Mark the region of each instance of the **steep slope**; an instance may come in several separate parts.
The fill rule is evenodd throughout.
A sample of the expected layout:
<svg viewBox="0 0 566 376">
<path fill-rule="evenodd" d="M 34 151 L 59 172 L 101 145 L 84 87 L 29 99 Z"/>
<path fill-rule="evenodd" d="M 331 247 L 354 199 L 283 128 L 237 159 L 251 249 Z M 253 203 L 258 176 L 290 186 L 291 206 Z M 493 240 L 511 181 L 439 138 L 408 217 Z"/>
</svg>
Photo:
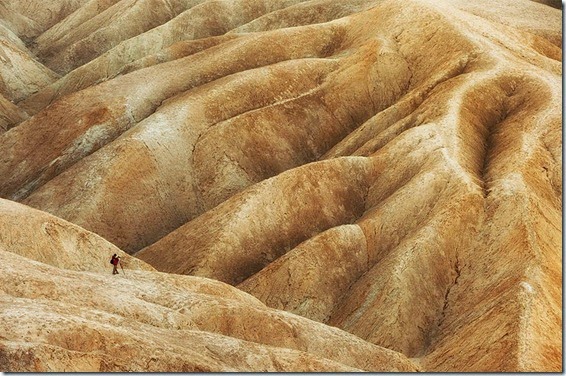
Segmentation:
<svg viewBox="0 0 566 376">
<path fill-rule="evenodd" d="M 98 50 L 91 53 L 92 60 L 74 70 L 43 90 L 22 102 L 22 106 L 32 113 L 36 113 L 58 97 L 90 86 L 130 70 L 142 61 L 169 48 L 178 49 L 179 44 L 189 43 L 196 47 L 191 53 L 237 36 L 232 34 L 241 28 L 253 23 L 256 19 L 263 20 L 262 15 L 276 15 L 278 20 L 293 19 L 299 14 L 305 15 L 305 10 L 312 7 L 309 1 L 309 7 L 292 6 L 305 0 L 268 1 L 262 0 L 252 1 L 246 0 L 241 2 L 225 1 L 207 1 L 188 9 L 164 24 L 125 40 L 98 57 Z M 332 19 L 332 15 L 346 15 L 362 8 L 351 1 L 326 1 L 316 5 L 317 12 L 306 12 L 310 17 L 302 21 L 306 24 L 310 24 L 322 17 Z M 371 7 L 372 2 L 363 1 L 364 8 Z M 270 47 L 258 46 L 265 49 L 264 54 L 269 52 Z M 110 40 L 121 34 L 112 34 L 112 38 L 104 38 Z M 115 10 L 108 10 L 109 14 L 114 14 Z M 212 38 L 222 34 L 223 38 Z M 49 47 L 54 43 L 45 42 Z M 225 34 L 228 30 L 232 33 Z"/>
<path fill-rule="evenodd" d="M 16 298 L 21 309 L 0 315 L 5 328 L 16 314 L 36 333 L 27 337 L 22 328 L 9 329 L 3 360 L 9 369 L 68 370 L 414 370 L 458 372 L 505 371 L 561 371 L 561 364 L 562 56 L 561 11 L 539 1 L 522 1 L 332 0 L 123 0 L 55 1 L 51 15 L 33 18 L 34 0 L 0 4 L 0 42 L 12 64 L 0 67 L 0 150 L 0 210 L 7 214 L 0 219 L 0 248 L 58 268 L 19 258 L 9 264 L 3 305 Z M 63 344 L 36 326 L 32 312 L 45 309 L 59 331 L 95 328 L 95 347 L 70 334 Z M 123 251 L 132 270 L 123 285 L 108 277 L 107 256 Z M 76 303 L 59 290 L 49 290 L 53 284 L 69 289 L 76 279 L 81 289 L 100 287 Z M 136 361 L 104 360 L 98 352 L 110 355 L 121 340 Z M 125 311 L 103 294 L 113 288 L 137 306 Z M 78 369 L 74 365 L 73 350 L 86 355 Z M 223 291 L 212 295 L 194 288 L 194 284 Z M 142 349 L 159 347 L 159 356 L 147 357 Z M 33 289 L 10 281 L 34 280 Z M 123 317 L 108 326 L 111 315 Z M 117 323 L 133 328 L 128 334 Z M 7 200 L 17 200 L 40 211 Z"/>
<path fill-rule="evenodd" d="M 58 73 L 66 73 L 100 55 L 120 42 L 164 23 L 186 10 L 203 1 L 201 0 L 176 0 L 165 2 L 158 0 L 121 0 L 105 9 L 101 6 L 84 8 L 76 12 L 61 25 L 56 25 L 36 39 L 35 52 L 46 65 Z"/>
<path fill-rule="evenodd" d="M 0 67 L 0 94 L 12 101 L 17 102 L 53 82 L 57 77 L 55 74 L 36 61 L 29 59 L 29 54 L 8 41 L 0 39 L 0 59 L 3 63 Z"/>
<path fill-rule="evenodd" d="M 51 371 L 346 371 L 360 370 L 377 371 L 413 371 L 417 368 L 405 357 L 392 351 L 368 343 L 346 332 L 287 313 L 270 309 L 251 296 L 228 285 L 204 278 L 177 276 L 154 272 L 150 266 L 121 252 L 99 237 L 65 221 L 16 203 L 2 200 L 0 207 L 0 257 L 2 268 L 0 295 L 0 325 L 2 332 L 0 344 L 0 365 L 3 370 L 44 372 Z M 107 260 L 113 252 L 122 254 L 127 273 L 111 277 Z"/>
<path fill-rule="evenodd" d="M 0 95 L 0 134 L 12 127 L 27 119 L 28 117 L 27 113 L 7 99 Z"/>
<path fill-rule="evenodd" d="M 0 14 L 2 18 L 19 37 L 27 41 L 31 42 L 48 29 L 86 4 L 90 0 L 57 0 L 46 2 L 39 2 L 35 0 L 4 0 L 0 6 Z"/>
<path fill-rule="evenodd" d="M 144 270 L 155 271 L 153 267 L 125 253 L 104 239 L 75 225 L 41 211 L 11 201 L 0 199 L 0 247 L 11 252 L 35 261 L 48 264 L 59 268 L 80 271 L 101 272 L 108 271 L 111 267 L 108 261 L 113 254 L 118 254 L 122 259 L 123 264 L 133 270 Z"/>
</svg>

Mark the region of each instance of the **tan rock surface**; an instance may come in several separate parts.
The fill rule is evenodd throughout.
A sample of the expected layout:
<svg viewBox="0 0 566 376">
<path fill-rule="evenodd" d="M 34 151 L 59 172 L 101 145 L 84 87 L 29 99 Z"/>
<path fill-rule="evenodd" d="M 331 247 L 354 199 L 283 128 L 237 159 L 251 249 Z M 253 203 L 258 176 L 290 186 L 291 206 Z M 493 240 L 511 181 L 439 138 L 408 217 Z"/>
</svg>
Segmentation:
<svg viewBox="0 0 566 376">
<path fill-rule="evenodd" d="M 115 246 L 99 236 L 83 229 L 78 226 L 46 213 L 12 201 L 0 199 L 0 244 L 4 249 L 30 259 L 65 269 L 80 271 L 102 272 L 110 270 L 112 267 L 108 261 L 113 254 L 121 255 L 123 263 L 128 265 L 128 269 L 143 270 L 156 270 L 144 262 L 125 253 Z"/>
<path fill-rule="evenodd" d="M 54 0 L 43 2 L 39 2 L 35 0 L 4 0 L 0 9 L 3 20 L 15 20 L 10 25 L 12 30 L 23 39 L 31 41 L 38 37 L 42 33 L 89 2 L 93 0 Z"/>
<path fill-rule="evenodd" d="M 197 0 L 176 0 L 165 2 L 158 0 L 122 0 L 100 12 L 100 8 L 92 9 L 90 15 L 81 15 L 82 23 L 68 22 L 62 26 L 56 26 L 57 30 L 37 38 L 37 55 L 46 60 L 47 66 L 60 73 L 65 73 L 96 58 L 113 47 L 118 47 L 109 53 L 115 58 L 124 59 L 124 55 L 139 58 L 168 46 L 173 42 L 186 39 L 194 39 L 223 34 L 237 26 L 244 24 L 264 14 L 304 0 L 281 0 L 277 1 L 257 0 L 217 0 L 213 1 Z M 122 60 L 123 65 L 128 61 Z"/>
<path fill-rule="evenodd" d="M 13 102 L 17 102 L 53 82 L 57 78 L 56 74 L 46 68 L 37 61 L 30 59 L 30 55 L 26 51 L 21 49 L 16 45 L 5 39 L 0 39 L 0 76 L 0 94 Z"/>
<path fill-rule="evenodd" d="M 378 347 L 340 330 L 291 314 L 270 309 L 254 298 L 232 287 L 216 281 L 194 277 L 185 277 L 130 269 L 129 262 L 126 275 L 112 276 L 107 273 L 69 271 L 33 261 L 9 252 L 1 244 L 0 257 L 4 269 L 0 291 L 0 325 L 2 332 L 0 347 L 0 366 L 3 370 L 44 372 L 49 371 L 276 371 L 415 371 L 415 367 L 407 358 L 393 351 Z"/>
<path fill-rule="evenodd" d="M 27 113 L 7 99 L 0 95 L 0 134 L 1 134 L 11 128 L 25 120 L 29 117 Z"/>
<path fill-rule="evenodd" d="M 415 370 L 461 372 L 562 371 L 561 213 L 562 207 L 562 16 L 556 1 L 521 1 L 343 0 L 174 0 L 57 0 L 50 15 L 35 18 L 11 1 L 0 5 L 0 40 L 23 64 L 0 68 L 5 100 L 0 102 L 0 193 L 0 231 L 0 257 L 9 258 L 7 251 L 21 254 L 8 261 L 0 322 L 8 330 L 0 340 L 0 364 L 15 370 L 327 370 Z M 107 257 L 122 250 L 132 267 L 127 277 L 110 278 Z M 38 325 L 36 311 L 53 324 L 54 336 Z M 9 322 L 17 316 L 27 325 L 11 328 Z M 107 358 L 120 348 L 129 359 Z M 108 298 L 107 290 L 114 287 L 121 298 Z M 78 293 L 63 293 L 76 284 Z M 47 66 L 63 75 L 55 78 Z"/>
</svg>

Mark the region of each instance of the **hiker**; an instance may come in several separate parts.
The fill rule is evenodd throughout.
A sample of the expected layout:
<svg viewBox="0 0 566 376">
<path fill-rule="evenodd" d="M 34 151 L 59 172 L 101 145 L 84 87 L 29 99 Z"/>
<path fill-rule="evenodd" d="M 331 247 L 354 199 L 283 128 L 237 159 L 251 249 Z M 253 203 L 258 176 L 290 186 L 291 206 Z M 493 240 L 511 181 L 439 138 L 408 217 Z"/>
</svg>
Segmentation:
<svg viewBox="0 0 566 376">
<path fill-rule="evenodd" d="M 120 261 L 120 257 L 115 254 L 112 257 L 111 261 L 110 261 L 113 266 L 113 270 L 112 274 L 119 274 L 118 269 L 118 265 Z"/>
</svg>

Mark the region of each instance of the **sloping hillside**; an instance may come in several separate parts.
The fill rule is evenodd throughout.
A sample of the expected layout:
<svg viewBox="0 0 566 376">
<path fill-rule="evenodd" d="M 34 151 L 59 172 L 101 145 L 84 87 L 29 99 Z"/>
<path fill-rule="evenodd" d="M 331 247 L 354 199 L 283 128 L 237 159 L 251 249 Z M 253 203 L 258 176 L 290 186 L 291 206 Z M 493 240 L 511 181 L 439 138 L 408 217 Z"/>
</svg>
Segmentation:
<svg viewBox="0 0 566 376">
<path fill-rule="evenodd" d="M 344 331 L 289 313 L 268 308 L 256 298 L 224 283 L 205 278 L 159 273 L 151 266 L 127 254 L 98 236 L 59 218 L 14 202 L 0 199 L 0 257 L 2 268 L 0 291 L 0 369 L 15 372 L 94 372 L 181 372 L 230 371 L 325 372 L 346 371 L 401 372 L 414 371 L 419 368 L 402 354 L 372 344 Z M 123 258 L 119 276 L 111 276 L 108 260 L 114 252 Z"/>
<path fill-rule="evenodd" d="M 557 1 L 365 0 L 53 0 L 42 13 L 40 0 L 9 0 L 0 5 L 0 256 L 3 260 L 0 323 L 7 334 L 0 337 L 0 368 L 12 371 L 344 371 L 349 370 L 474 372 L 562 371 L 562 12 Z M 112 277 L 107 259 L 114 253 L 122 254 L 126 273 Z M 110 356 L 118 349 L 128 355 L 123 360 Z"/>
</svg>

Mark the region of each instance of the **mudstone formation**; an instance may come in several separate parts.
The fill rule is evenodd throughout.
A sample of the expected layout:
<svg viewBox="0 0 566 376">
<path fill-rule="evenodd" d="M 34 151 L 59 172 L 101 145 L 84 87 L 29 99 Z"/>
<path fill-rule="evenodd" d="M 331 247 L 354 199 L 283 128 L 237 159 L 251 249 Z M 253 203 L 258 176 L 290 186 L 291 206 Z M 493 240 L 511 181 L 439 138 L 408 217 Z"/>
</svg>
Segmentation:
<svg viewBox="0 0 566 376">
<path fill-rule="evenodd" d="M 560 2 L 517 0 L 3 0 L 0 9 L 0 371 L 348 371 L 399 372 L 562 371 L 562 130 L 562 18 Z M 123 256 L 120 274 L 113 277 L 108 260 L 113 253 Z"/>
</svg>

